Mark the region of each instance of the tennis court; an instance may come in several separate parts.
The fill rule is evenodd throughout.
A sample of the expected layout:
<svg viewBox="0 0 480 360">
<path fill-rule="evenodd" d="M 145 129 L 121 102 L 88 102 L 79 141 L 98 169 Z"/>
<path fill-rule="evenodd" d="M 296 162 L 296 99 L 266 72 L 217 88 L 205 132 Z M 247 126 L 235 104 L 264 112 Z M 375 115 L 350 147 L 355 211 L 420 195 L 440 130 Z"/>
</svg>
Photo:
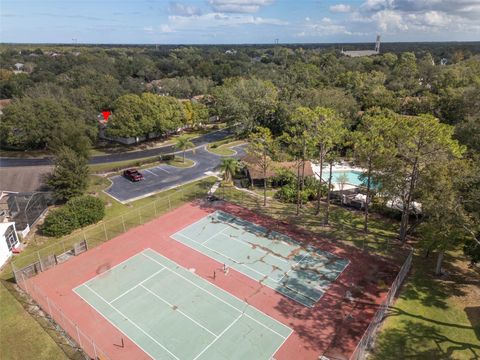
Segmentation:
<svg viewBox="0 0 480 360">
<path fill-rule="evenodd" d="M 194 273 L 194 269 L 186 269 L 151 249 L 146 249 L 73 289 L 79 296 L 152 358 L 159 359 L 271 359 L 293 331 L 290 328 L 256 309 L 246 303 L 198 276 Z"/>
<path fill-rule="evenodd" d="M 290 237 L 239 218 L 222 211 L 217 210 L 174 234 L 172 238 L 224 264 L 228 268 L 232 268 L 257 281 L 300 303 L 305 306 L 312 307 L 323 295 L 331 284 L 344 270 L 350 261 L 338 257 L 328 252 L 308 247 L 304 247 Z"/>
</svg>

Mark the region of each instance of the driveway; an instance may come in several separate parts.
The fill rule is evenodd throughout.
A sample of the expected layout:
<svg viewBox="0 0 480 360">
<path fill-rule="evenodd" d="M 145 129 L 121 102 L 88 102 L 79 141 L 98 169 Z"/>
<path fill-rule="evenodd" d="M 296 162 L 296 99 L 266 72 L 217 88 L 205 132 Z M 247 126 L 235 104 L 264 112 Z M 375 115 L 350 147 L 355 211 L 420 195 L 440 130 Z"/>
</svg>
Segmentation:
<svg viewBox="0 0 480 360">
<path fill-rule="evenodd" d="M 111 177 L 112 184 L 105 192 L 120 202 L 124 203 L 149 196 L 155 193 L 179 186 L 183 184 L 195 181 L 207 176 L 207 172 L 215 171 L 224 156 L 217 155 L 207 151 L 205 146 L 187 152 L 185 157 L 192 160 L 196 163 L 191 167 L 187 168 L 180 168 L 164 164 L 151 168 L 141 170 L 145 180 L 138 182 L 132 182 L 120 175 Z M 238 145 L 231 148 L 238 153 L 230 157 L 239 158 L 245 156 L 245 145 Z"/>
</svg>

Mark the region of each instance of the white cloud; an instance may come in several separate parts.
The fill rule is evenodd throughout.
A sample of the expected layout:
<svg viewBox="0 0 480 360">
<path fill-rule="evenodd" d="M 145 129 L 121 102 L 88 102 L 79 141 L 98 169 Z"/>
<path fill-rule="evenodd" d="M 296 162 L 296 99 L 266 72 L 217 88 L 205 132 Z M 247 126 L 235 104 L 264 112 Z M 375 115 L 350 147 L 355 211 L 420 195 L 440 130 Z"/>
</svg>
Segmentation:
<svg viewBox="0 0 480 360">
<path fill-rule="evenodd" d="M 308 22 L 303 25 L 303 29 L 295 34 L 298 37 L 318 37 L 336 35 L 353 35 L 353 33 L 346 28 L 343 24 L 336 23 L 331 19 L 327 17 L 323 17 L 319 22 Z"/>
<path fill-rule="evenodd" d="M 216 27 L 227 27 L 243 25 L 269 25 L 284 26 L 289 24 L 288 22 L 280 19 L 259 17 L 251 15 L 246 15 L 236 14 L 234 15 L 222 13 L 209 13 L 197 16 L 169 16 L 169 20 L 172 27 L 176 29 L 206 29 Z"/>
<path fill-rule="evenodd" d="M 153 31 L 153 27 L 151 26 L 145 26 L 144 25 L 143 30 L 148 33 L 152 33 Z"/>
<path fill-rule="evenodd" d="M 188 5 L 180 2 L 171 1 L 169 4 L 169 13 L 177 15 L 188 16 L 199 15 L 201 14 L 201 10 L 197 7 L 192 5 Z"/>
<path fill-rule="evenodd" d="M 330 11 L 336 13 L 347 13 L 351 11 L 352 9 L 350 5 L 341 4 L 337 4 L 329 7 Z"/>
<path fill-rule="evenodd" d="M 160 31 L 163 33 L 170 33 L 175 32 L 175 30 L 167 24 L 164 24 L 160 25 Z"/>
<path fill-rule="evenodd" d="M 208 0 L 208 2 L 212 7 L 215 12 L 232 13 L 253 13 L 258 12 L 261 8 L 274 3 L 274 0 Z"/>
</svg>

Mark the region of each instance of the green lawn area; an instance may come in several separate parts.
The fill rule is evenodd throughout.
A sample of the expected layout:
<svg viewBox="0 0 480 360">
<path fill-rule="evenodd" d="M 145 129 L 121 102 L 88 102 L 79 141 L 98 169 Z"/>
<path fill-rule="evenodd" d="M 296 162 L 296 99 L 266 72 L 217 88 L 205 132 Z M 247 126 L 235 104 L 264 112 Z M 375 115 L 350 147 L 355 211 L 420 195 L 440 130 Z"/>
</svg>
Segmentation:
<svg viewBox="0 0 480 360">
<path fill-rule="evenodd" d="M 466 259 L 462 258 L 461 252 L 455 252 L 448 255 L 446 259 L 445 268 L 447 275 L 441 278 L 433 276 L 435 257 L 427 259 L 417 256 L 414 260 L 413 270 L 402 290 L 398 299 L 392 307 L 379 335 L 372 358 L 380 360 L 407 359 L 480 359 L 480 273 L 468 268 Z"/>
<path fill-rule="evenodd" d="M 159 156 L 148 157 L 134 160 L 130 160 L 118 162 L 114 162 L 102 164 L 89 165 L 89 168 L 92 173 L 98 173 L 119 172 L 124 169 L 128 168 L 133 167 L 140 169 L 148 168 L 156 166 L 163 163 L 178 167 L 189 167 L 194 165 L 194 162 L 191 160 L 186 158 L 184 163 L 182 155 L 175 154 L 175 160 L 161 161 L 159 160 Z"/>
<path fill-rule="evenodd" d="M 209 151 L 218 155 L 225 156 L 232 156 L 236 154 L 235 150 L 231 149 L 231 147 L 241 144 L 245 143 L 245 141 L 241 140 L 232 141 L 232 139 L 225 139 L 209 144 L 208 147 L 208 151 Z"/>
<path fill-rule="evenodd" d="M 67 359 L 69 358 L 45 330 L 24 308 L 21 304 L 4 285 L 3 280 L 0 284 L 0 350 L 0 358 L 6 360 L 34 360 Z"/>
<path fill-rule="evenodd" d="M 435 253 L 428 260 L 418 255 L 414 257 L 413 270 L 405 282 L 398 299 L 393 305 L 379 335 L 374 352 L 370 357 L 376 360 L 419 359 L 480 359 L 480 271 L 469 269 L 467 260 L 462 257 L 461 251 L 449 253 L 446 257 L 444 266 L 447 276 L 439 279 L 433 275 L 434 264 L 436 259 Z M 397 235 L 398 223 L 372 214 L 370 221 L 370 234 L 365 235 L 362 230 L 364 214 L 336 206 L 331 206 L 331 226 L 325 227 L 314 213 L 314 206 L 306 206 L 298 217 L 295 213 L 295 204 L 286 204 L 270 199 L 266 208 L 262 206 L 263 198 L 252 196 L 231 188 L 221 188 L 219 195 L 257 212 L 283 220 L 322 235 L 332 241 L 340 241 L 361 248 L 367 247 L 369 251 L 401 264 L 405 258 L 399 251 L 398 247 L 389 245 Z"/>
</svg>

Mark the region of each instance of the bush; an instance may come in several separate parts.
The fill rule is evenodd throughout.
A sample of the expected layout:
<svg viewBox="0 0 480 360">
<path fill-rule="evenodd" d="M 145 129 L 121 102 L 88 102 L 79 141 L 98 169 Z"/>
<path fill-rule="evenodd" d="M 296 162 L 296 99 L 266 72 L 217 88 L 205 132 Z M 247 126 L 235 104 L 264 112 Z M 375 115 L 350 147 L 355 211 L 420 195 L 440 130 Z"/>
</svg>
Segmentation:
<svg viewBox="0 0 480 360">
<path fill-rule="evenodd" d="M 173 154 L 163 154 L 165 155 L 161 155 L 160 158 L 161 161 L 173 161 L 175 159 L 175 155 Z"/>
<path fill-rule="evenodd" d="M 70 234 L 74 230 L 100 221 L 105 215 L 105 207 L 103 202 L 101 199 L 91 196 L 81 196 L 73 198 L 67 202 L 65 206 L 57 210 L 51 212 L 46 218 L 42 226 L 42 230 L 45 235 L 50 236 L 58 237 Z"/>
<path fill-rule="evenodd" d="M 44 235 L 58 237 L 70 234 L 74 229 L 78 228 L 78 224 L 75 222 L 75 218 L 68 209 L 64 207 L 53 211 L 49 213 L 44 222 L 42 226 L 42 231 Z"/>
</svg>

